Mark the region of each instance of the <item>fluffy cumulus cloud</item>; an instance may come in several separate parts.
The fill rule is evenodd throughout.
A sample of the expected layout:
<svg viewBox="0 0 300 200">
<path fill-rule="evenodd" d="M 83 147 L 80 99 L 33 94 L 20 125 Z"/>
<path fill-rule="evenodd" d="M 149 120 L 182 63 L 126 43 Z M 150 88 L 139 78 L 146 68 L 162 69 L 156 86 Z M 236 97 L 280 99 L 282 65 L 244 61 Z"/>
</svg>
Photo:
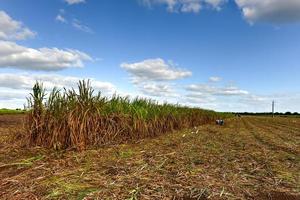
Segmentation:
<svg viewBox="0 0 300 200">
<path fill-rule="evenodd" d="M 225 109 L 231 109 L 235 106 L 232 105 L 238 105 L 237 102 L 244 107 L 246 104 L 245 100 L 249 100 L 250 96 L 254 98 L 250 92 L 239 88 L 235 86 L 223 86 L 218 83 L 223 78 L 219 77 L 210 77 L 209 82 L 200 84 L 192 84 L 185 87 L 185 94 L 182 98 L 182 101 L 188 103 L 189 105 L 201 107 L 203 108 L 216 110 L 221 111 L 231 111 Z M 227 106 L 223 105 L 227 104 Z"/>
<path fill-rule="evenodd" d="M 29 38 L 33 38 L 36 34 L 36 33 L 32 31 L 28 28 L 22 24 L 23 23 L 12 19 L 6 12 L 2 11 L 0 11 L 0 40 L 24 40 Z"/>
<path fill-rule="evenodd" d="M 241 8 L 244 16 L 249 22 L 253 23 L 258 21 L 269 22 L 276 24 L 278 24 L 294 22 L 300 21 L 300 1 L 298 0 L 235 0 L 236 4 Z"/>
<path fill-rule="evenodd" d="M 175 85 L 174 81 L 185 78 L 189 77 L 193 74 L 190 71 L 176 67 L 171 61 L 167 62 L 160 58 L 155 59 L 149 59 L 138 62 L 132 63 L 122 63 L 121 67 L 130 74 L 131 81 L 141 94 L 147 97 L 151 97 L 157 98 L 158 101 L 162 100 L 166 100 L 167 97 L 169 101 L 171 101 L 180 96 L 174 86 Z"/>
<path fill-rule="evenodd" d="M 298 104 L 300 100 L 300 93 L 286 93 L 274 94 L 262 95 L 254 94 L 248 93 L 250 94 L 239 96 L 232 96 L 224 97 L 220 98 L 219 96 L 211 96 L 202 94 L 196 95 L 198 94 L 188 95 L 186 96 L 185 100 L 191 104 L 202 107 L 219 111 L 238 112 L 271 112 L 271 106 L 273 99 L 275 102 L 275 112 L 285 112 L 289 111 L 294 112 L 300 112 Z"/>
<path fill-rule="evenodd" d="M 3 88 L 13 89 L 30 90 L 37 80 L 38 81 L 39 81 L 43 83 L 43 84 L 46 89 L 51 89 L 54 87 L 62 88 L 64 87 L 69 88 L 76 87 L 78 82 L 83 79 L 81 77 L 67 76 L 60 75 L 56 74 L 30 74 L 26 73 L 22 74 L 2 73 L 0 75 L 0 87 Z M 99 90 L 104 92 L 113 93 L 116 89 L 116 87 L 111 83 L 98 81 L 92 78 L 85 78 L 87 81 L 87 79 L 91 80 L 92 85 L 94 89 Z"/>
<path fill-rule="evenodd" d="M 252 93 L 234 86 L 216 86 L 216 84 L 208 83 L 202 84 L 193 84 L 186 87 L 186 94 L 181 99 L 182 104 L 185 102 L 190 105 L 219 111 L 234 112 L 271 112 L 271 104 L 274 99 L 276 106 L 276 111 L 280 112 L 293 111 L 299 111 L 299 108 L 297 107 L 295 102 L 299 102 L 300 98 L 300 93 L 288 94 L 287 93 L 262 95 Z"/>
<path fill-rule="evenodd" d="M 124 69 L 130 74 L 134 83 L 137 83 L 145 81 L 167 81 L 176 80 L 188 77 L 192 75 L 192 72 L 174 67 L 171 63 L 166 62 L 162 59 L 160 58 L 156 58 L 158 59 L 148 59 L 140 62 L 132 63 L 122 63 L 121 66 Z"/>
<path fill-rule="evenodd" d="M 218 10 L 221 9 L 221 5 L 226 2 L 228 1 L 226 0 L 205 0 L 204 2 L 216 9 Z"/>
<path fill-rule="evenodd" d="M 205 105 L 209 103 L 215 103 L 217 99 L 214 96 L 201 93 L 197 92 L 192 92 L 194 93 L 188 93 L 184 98 L 185 101 L 192 104 Z"/>
<path fill-rule="evenodd" d="M 271 112 L 271 107 L 272 101 L 275 101 L 275 112 L 285 112 L 289 111 L 294 112 L 300 112 L 299 108 L 298 103 L 300 100 L 300 93 L 294 92 L 296 93 L 280 93 L 264 95 L 250 94 L 245 96 L 241 98 L 237 101 L 237 104 L 241 106 L 241 108 L 235 107 L 231 108 L 234 110 L 240 111 L 257 112 Z"/>
<path fill-rule="evenodd" d="M 227 0 L 140 0 L 143 4 L 149 7 L 153 6 L 154 5 L 164 5 L 166 6 L 168 11 L 171 12 L 188 12 L 197 13 L 204 7 L 211 7 L 218 10 L 222 7 L 220 6 Z"/>
<path fill-rule="evenodd" d="M 87 53 L 74 49 L 61 49 L 53 47 L 36 48 L 32 48 L 17 44 L 15 40 L 23 40 L 34 37 L 36 34 L 26 27 L 20 22 L 13 19 L 6 13 L 4 11 L 0 11 L 0 68 L 14 68 L 26 70 L 36 70 L 53 71 L 73 67 L 83 67 L 86 61 L 94 61 Z M 10 108 L 21 107 L 25 102 L 25 98 L 36 81 L 41 81 L 48 90 L 56 86 L 60 88 L 64 87 L 68 88 L 75 87 L 81 77 L 65 76 L 54 74 L 30 74 L 26 73 L 22 74 L 0 73 L 0 107 L 6 107 Z M 108 82 L 98 81 L 90 78 L 90 79 L 95 90 L 99 90 L 105 94 L 112 94 L 116 89 L 114 85 Z M 56 19 L 62 22 L 64 21 L 63 15 L 62 15 Z M 61 9 L 60 14 L 65 13 Z"/>
<path fill-rule="evenodd" d="M 275 24 L 279 24 L 296 22 L 300 21 L 300 0 L 235 0 L 235 2 L 242 11 L 243 16 L 248 22 L 253 23 L 261 21 L 264 22 L 269 22 Z M 169 12 L 187 12 L 198 13 L 202 9 L 206 7 L 212 8 L 216 10 L 220 10 L 225 3 L 229 0 L 140 0 L 142 4 L 147 6 L 152 7 L 156 5 L 164 5 Z"/>
<path fill-rule="evenodd" d="M 66 0 L 64 1 L 70 5 L 82 3 L 85 3 L 85 0 Z"/>
<path fill-rule="evenodd" d="M 77 50 L 69 49 L 64 50 L 56 48 L 44 48 L 34 49 L 19 45 L 14 42 L 6 41 L 0 41 L 0 68 L 13 67 L 13 68 L 37 70 L 49 70 L 47 71 L 56 70 L 60 70 L 65 68 L 76 67 L 83 67 L 83 61 L 90 61 L 93 59 L 89 55 L 83 52 Z"/>
<path fill-rule="evenodd" d="M 44 48 L 31 48 L 17 44 L 14 40 L 23 40 L 34 37 L 36 34 L 26 27 L 20 22 L 13 19 L 4 11 L 0 11 L 0 68 L 15 68 L 29 70 L 45 70 L 49 71 L 54 70 L 59 70 L 72 67 L 83 67 L 85 61 L 92 61 L 92 58 L 87 54 L 81 51 L 72 49 L 63 49 L 43 47 Z M 64 20 L 63 15 L 57 16 L 57 20 L 63 22 Z"/>
<path fill-rule="evenodd" d="M 59 89 L 66 88 L 76 88 L 78 81 L 84 79 L 81 77 L 70 76 L 66 76 L 55 74 L 32 74 L 24 73 L 20 74 L 6 73 L 0 73 L 0 108 L 4 107 L 11 108 L 22 107 L 23 104 L 27 102 L 25 98 L 30 94 L 32 88 L 36 81 L 42 82 L 44 87 L 49 91 L 54 87 L 58 87 Z M 112 83 L 100 81 L 92 78 L 84 78 L 86 81 L 87 79 L 91 80 L 91 84 L 95 91 L 100 91 L 104 95 L 112 95 L 116 91 L 116 87 Z"/>
<path fill-rule="evenodd" d="M 218 87 L 206 84 L 191 84 L 193 85 L 189 85 L 186 89 L 191 92 L 195 92 L 199 94 L 213 95 L 220 96 L 236 96 L 245 95 L 249 94 L 249 92 L 245 90 L 242 90 L 237 87 L 232 86 L 226 87 Z"/>
<path fill-rule="evenodd" d="M 153 97 L 169 97 L 171 98 L 180 96 L 176 93 L 176 92 L 172 86 L 173 85 L 162 83 L 147 83 L 143 85 L 142 85 L 140 89 L 141 92 L 146 95 Z"/>
</svg>

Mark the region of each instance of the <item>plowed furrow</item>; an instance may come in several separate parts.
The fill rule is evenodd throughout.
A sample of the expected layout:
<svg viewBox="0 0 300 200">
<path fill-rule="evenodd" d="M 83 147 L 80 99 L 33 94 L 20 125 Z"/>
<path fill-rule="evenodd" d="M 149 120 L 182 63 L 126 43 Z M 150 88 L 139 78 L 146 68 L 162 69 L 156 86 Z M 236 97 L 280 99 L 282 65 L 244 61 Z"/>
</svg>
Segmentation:
<svg viewBox="0 0 300 200">
<path fill-rule="evenodd" d="M 278 128 L 280 128 L 280 129 L 288 131 L 293 133 L 295 136 L 300 137 L 300 128 L 296 127 L 292 124 L 291 125 L 287 124 L 284 124 L 282 123 L 277 122 L 272 125 L 274 125 Z"/>
<path fill-rule="evenodd" d="M 270 137 L 269 133 L 268 133 L 257 125 L 251 118 L 246 118 L 248 119 L 244 119 L 244 122 L 249 129 L 249 131 L 258 142 L 264 146 L 271 150 L 278 151 L 278 150 L 293 154 L 298 155 L 300 154 L 300 152 L 295 149 L 290 147 L 284 146 L 281 144 L 280 144 L 271 137 Z"/>
<path fill-rule="evenodd" d="M 272 123 L 269 121 L 254 119 L 253 120 L 257 126 L 265 131 L 265 132 L 274 137 L 275 136 L 279 138 L 279 141 L 280 139 L 282 143 L 287 143 L 285 144 L 293 146 L 296 148 L 299 144 L 300 140 L 295 139 L 295 134 L 288 129 L 287 128 L 283 129 L 282 127 L 278 127 L 275 123 Z"/>
</svg>

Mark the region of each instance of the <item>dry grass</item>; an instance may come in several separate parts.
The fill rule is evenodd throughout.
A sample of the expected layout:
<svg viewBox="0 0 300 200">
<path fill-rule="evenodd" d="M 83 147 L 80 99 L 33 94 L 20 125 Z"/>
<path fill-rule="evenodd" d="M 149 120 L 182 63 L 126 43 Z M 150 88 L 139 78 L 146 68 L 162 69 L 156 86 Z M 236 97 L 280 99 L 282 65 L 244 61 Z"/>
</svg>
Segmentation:
<svg viewBox="0 0 300 200">
<path fill-rule="evenodd" d="M 6 145 L 0 147 L 0 199 L 132 199 L 234 199 L 268 199 L 268 194 L 275 199 L 299 199 L 300 189 L 300 156 L 299 141 L 300 119 L 264 118 L 248 118 L 226 120 L 226 126 L 205 125 L 191 129 L 187 129 L 170 134 L 161 135 L 155 138 L 143 139 L 134 143 L 109 146 L 80 152 L 72 151 L 56 151 L 43 148 L 21 148 L 8 138 L 19 128 L 19 123 L 0 123 L 0 136 Z"/>
</svg>

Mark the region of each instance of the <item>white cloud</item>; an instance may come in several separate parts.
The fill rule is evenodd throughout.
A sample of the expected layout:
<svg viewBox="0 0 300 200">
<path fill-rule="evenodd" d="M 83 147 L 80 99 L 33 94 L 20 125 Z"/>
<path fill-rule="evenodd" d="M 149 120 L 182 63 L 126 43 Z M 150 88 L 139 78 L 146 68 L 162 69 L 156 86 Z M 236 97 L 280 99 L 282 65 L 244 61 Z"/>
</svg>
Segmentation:
<svg viewBox="0 0 300 200">
<path fill-rule="evenodd" d="M 94 31 L 90 28 L 87 26 L 82 24 L 79 20 L 75 19 L 73 19 L 72 24 L 72 26 L 78 30 L 88 33 L 94 33 Z"/>
<path fill-rule="evenodd" d="M 106 82 L 98 81 L 93 78 L 84 78 L 72 76 L 65 76 L 57 74 L 32 74 L 24 73 L 20 74 L 6 73 L 1 73 L 0 76 L 0 88 L 16 89 L 19 90 L 19 89 L 24 90 L 29 90 L 32 88 L 36 81 L 41 81 L 46 89 L 52 89 L 53 87 L 64 88 L 62 87 L 70 88 L 74 87 L 76 88 L 78 82 L 83 79 L 87 80 L 87 79 L 91 80 L 92 86 L 94 89 L 99 90 L 105 92 L 111 93 L 115 92 L 116 88 L 112 83 Z"/>
<path fill-rule="evenodd" d="M 192 92 L 194 93 L 190 93 L 186 95 L 184 99 L 189 103 L 196 104 L 200 104 L 215 103 L 215 102 L 217 99 L 213 96 L 201 93 L 202 92 Z"/>
<path fill-rule="evenodd" d="M 269 22 L 276 24 L 278 24 L 294 22 L 300 21 L 300 1 L 298 0 L 235 0 L 236 4 L 241 8 L 244 16 L 250 23 L 253 23 L 258 21 Z"/>
<path fill-rule="evenodd" d="M 218 10 L 222 9 L 221 8 L 221 5 L 226 2 L 228 1 L 226 0 L 205 0 L 205 2 L 214 8 Z"/>
<path fill-rule="evenodd" d="M 248 104 L 261 104 L 271 101 L 271 98 L 264 96 L 262 96 L 250 94 L 249 95 L 245 95 L 244 97 L 240 99 L 240 102 Z"/>
<path fill-rule="evenodd" d="M 67 23 L 67 21 L 63 15 L 59 14 L 58 14 L 55 19 L 57 21 L 63 23 Z"/>
<path fill-rule="evenodd" d="M 269 22 L 275 24 L 279 24 L 296 22 L 300 21 L 300 0 L 235 0 L 236 4 L 242 11 L 243 15 L 248 22 L 252 23 L 260 21 L 265 22 Z M 202 8 L 209 7 L 218 10 L 222 9 L 222 5 L 226 3 L 229 0 L 138 0 L 148 7 L 152 7 L 156 5 L 164 5 L 169 12 L 187 12 L 196 13 L 200 12 Z"/>
<path fill-rule="evenodd" d="M 83 67 L 83 61 L 92 61 L 92 58 L 87 54 L 83 52 L 77 50 L 69 49 L 64 50 L 56 48 L 42 48 L 36 49 L 30 48 L 23 46 L 21 46 L 13 42 L 5 41 L 0 41 L 0 68 L 12 67 L 15 68 L 31 70 L 49 70 L 47 71 L 55 70 L 59 70 L 72 67 Z"/>
<path fill-rule="evenodd" d="M 0 40 L 24 40 L 26 39 L 35 37 L 36 33 L 32 31 L 28 28 L 22 24 L 23 23 L 12 19 L 5 11 L 0 11 Z"/>
<path fill-rule="evenodd" d="M 184 12 L 189 12 L 198 13 L 202 7 L 200 3 L 198 2 L 189 2 L 191 3 L 186 3 L 182 4 L 181 11 Z"/>
<path fill-rule="evenodd" d="M 209 80 L 211 82 L 219 82 L 223 79 L 221 77 L 213 76 L 215 77 L 210 77 Z"/>
<path fill-rule="evenodd" d="M 209 93 L 195 92 L 191 92 L 182 97 L 182 102 L 191 106 L 220 111 L 230 111 L 228 112 L 236 111 L 240 111 L 239 109 L 243 106 L 244 110 L 246 110 L 248 104 L 244 103 L 240 103 L 238 106 L 237 102 L 242 96 L 242 98 L 247 95 L 239 96 L 230 95 L 232 96 L 226 96 L 214 95 Z"/>
<path fill-rule="evenodd" d="M 3 89 L 4 90 L 0 90 L 0 101 L 14 100 L 23 99 L 29 94 L 25 91 L 11 90 L 12 89 L 7 90 Z"/>
<path fill-rule="evenodd" d="M 57 87 L 61 88 L 66 87 L 68 88 L 75 87 L 79 80 L 83 79 L 79 77 L 70 76 L 66 76 L 55 74 L 30 74 L 26 73 L 20 74 L 5 73 L 1 73 L 0 76 L 0 83 L 1 87 L 15 89 L 31 89 L 35 82 L 38 81 L 43 82 L 44 86 L 48 89 L 51 89 L 56 86 Z M 111 91 L 115 90 L 115 86 L 112 84 L 107 82 L 103 82 L 97 81 L 91 78 L 85 78 L 92 80 L 92 86 L 96 89 L 104 90 L 107 91 Z"/>
<path fill-rule="evenodd" d="M 208 109 L 212 109 L 222 111 L 224 111 L 224 109 L 228 109 L 229 105 L 234 105 L 237 100 L 242 98 L 246 99 L 246 96 L 250 95 L 248 91 L 240 89 L 237 87 L 232 86 L 222 87 L 218 87 L 214 85 L 212 85 L 208 83 L 209 84 L 193 84 L 186 87 L 187 94 L 183 97 L 183 100 L 192 105 L 197 106 Z M 226 107 L 220 106 L 224 104 L 228 104 L 228 106 Z"/>
<path fill-rule="evenodd" d="M 154 97 L 169 97 L 171 98 L 180 96 L 176 93 L 176 92 L 171 85 L 167 84 L 159 83 L 147 83 L 143 85 L 142 85 L 140 89 L 143 94 Z"/>
<path fill-rule="evenodd" d="M 82 3 L 85 3 L 85 0 L 66 0 L 64 1 L 70 5 Z"/>
<path fill-rule="evenodd" d="M 249 94 L 249 92 L 245 90 L 242 90 L 237 87 L 232 86 L 226 87 L 217 87 L 205 84 L 193 84 L 191 85 L 190 85 L 186 88 L 188 91 L 211 95 L 226 96 L 236 96 L 245 95 Z"/>
<path fill-rule="evenodd" d="M 263 95 L 256 95 L 252 94 L 246 95 L 241 98 L 237 101 L 238 106 L 234 107 L 233 105 L 231 109 L 243 112 L 245 111 L 250 112 L 271 112 L 271 107 L 273 99 L 275 102 L 275 112 L 285 112 L 289 111 L 294 112 L 299 112 L 300 110 L 298 103 L 300 100 L 300 93 L 294 92 L 296 93 L 282 93 Z"/>
<path fill-rule="evenodd" d="M 144 96 L 148 98 L 156 98 L 154 99 L 161 102 L 167 101 L 173 103 L 177 103 L 177 100 L 179 100 L 180 96 L 178 92 L 178 87 L 175 88 L 176 83 L 175 85 L 174 81 L 188 77 L 192 75 L 192 72 L 182 69 L 178 69 L 172 61 L 166 62 L 160 58 L 155 59 L 148 59 L 140 62 L 132 63 L 122 63 L 121 68 L 125 69 L 130 75 L 131 81 L 139 92 Z"/>
<path fill-rule="evenodd" d="M 148 59 L 140 62 L 134 63 L 122 63 L 121 66 L 124 69 L 132 76 L 132 82 L 137 83 L 145 81 L 167 81 L 176 80 L 188 77 L 192 75 L 192 72 L 185 70 L 176 68 L 172 66 L 172 64 L 166 62 L 162 59 L 159 58 L 155 59 Z"/>
<path fill-rule="evenodd" d="M 168 11 L 171 12 L 187 12 L 198 13 L 204 6 L 208 6 L 218 10 L 222 7 L 220 6 L 227 0 L 140 0 L 143 4 L 149 7 L 150 7 L 157 4 L 160 5 L 164 5 L 166 6 Z"/>
<path fill-rule="evenodd" d="M 240 89 L 237 87 L 229 86 L 231 87 L 216 87 L 209 84 L 193 84 L 195 85 L 190 85 L 186 88 L 187 94 L 181 98 L 181 102 L 192 106 L 196 106 L 208 109 L 212 109 L 217 111 L 234 112 L 271 112 L 271 104 L 274 99 L 275 101 L 275 107 L 276 112 L 287 112 L 285 111 L 299 112 L 300 108 L 296 102 L 300 102 L 300 93 L 295 93 L 291 94 L 287 93 L 273 94 L 268 94 L 260 95 L 251 93 L 245 90 Z"/>
<path fill-rule="evenodd" d="M 95 91 L 101 91 L 102 94 L 107 96 L 111 95 L 116 91 L 116 87 L 112 83 L 108 82 L 99 81 L 93 78 L 85 77 L 65 76 L 57 74 L 32 74 L 24 73 L 20 74 L 6 73 L 0 73 L 0 108 L 3 107 L 11 108 L 22 107 L 23 104 L 27 102 L 25 98 L 30 94 L 32 88 L 36 81 L 42 82 L 44 87 L 49 91 L 54 87 L 63 88 L 77 88 L 77 83 L 83 79 L 87 80 L 87 79 L 91 80 L 91 85 Z"/>
</svg>

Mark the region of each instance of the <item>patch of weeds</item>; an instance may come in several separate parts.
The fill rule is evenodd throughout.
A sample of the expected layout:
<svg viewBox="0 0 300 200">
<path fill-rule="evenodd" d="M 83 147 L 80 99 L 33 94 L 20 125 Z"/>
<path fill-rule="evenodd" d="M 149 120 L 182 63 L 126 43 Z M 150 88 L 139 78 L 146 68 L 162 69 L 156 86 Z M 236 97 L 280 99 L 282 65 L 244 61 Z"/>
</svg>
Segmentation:
<svg viewBox="0 0 300 200">
<path fill-rule="evenodd" d="M 56 197 L 58 197 L 63 194 L 59 189 L 56 188 L 54 189 L 50 192 L 46 198 L 48 199 L 52 199 Z"/>
<path fill-rule="evenodd" d="M 37 156 L 32 157 L 28 159 L 24 160 L 25 161 L 29 163 L 34 163 L 32 162 L 38 161 L 44 159 L 45 156 L 41 155 L 37 155 Z"/>
<path fill-rule="evenodd" d="M 206 143 L 204 147 L 209 151 L 213 153 L 220 153 L 222 150 L 221 151 L 220 146 L 214 143 Z"/>
<path fill-rule="evenodd" d="M 118 152 L 118 156 L 122 158 L 128 158 L 132 157 L 133 153 L 133 151 L 129 149 L 130 150 Z"/>
<path fill-rule="evenodd" d="M 65 155 L 66 151 L 64 150 L 56 150 L 52 151 L 52 152 L 51 156 L 56 159 L 64 159 L 65 157 Z"/>
<path fill-rule="evenodd" d="M 19 162 L 8 164 L 1 166 L 2 167 L 16 166 L 19 167 L 29 167 L 33 165 L 34 163 L 34 162 L 44 159 L 44 156 L 42 155 L 38 155 L 27 159 L 24 159 Z"/>
<path fill-rule="evenodd" d="M 179 145 L 176 143 L 177 142 L 172 139 L 168 138 L 163 140 L 162 140 L 161 144 L 162 143 L 161 145 L 172 148 L 176 147 Z"/>
<path fill-rule="evenodd" d="M 97 191 L 96 190 L 95 188 L 90 188 L 90 186 L 82 183 L 76 182 L 69 182 L 66 180 L 62 178 L 57 177 L 53 177 L 46 181 L 46 185 L 48 183 L 52 189 L 47 196 L 47 199 L 52 199 L 60 197 L 72 197 L 76 196 L 78 200 L 79 199 L 82 199 L 90 193 L 93 192 Z"/>
<path fill-rule="evenodd" d="M 196 175 L 204 172 L 203 169 L 204 168 L 197 167 L 192 169 L 191 168 L 190 172 L 192 175 Z"/>
<path fill-rule="evenodd" d="M 87 188 L 89 189 L 85 189 L 79 192 L 77 198 L 78 200 L 82 200 L 83 199 L 90 194 L 98 191 L 98 189 L 96 188 Z"/>
<path fill-rule="evenodd" d="M 140 192 L 140 188 L 137 186 L 136 188 L 131 191 L 130 191 L 129 195 L 130 193 L 130 197 L 125 200 L 138 200 L 138 196 Z"/>
<path fill-rule="evenodd" d="M 90 171 L 93 166 L 94 159 L 91 157 L 92 156 L 88 154 L 83 157 L 77 157 L 75 158 L 77 163 L 79 163 L 81 165 L 82 169 L 84 172 L 85 173 L 89 171 Z"/>
<path fill-rule="evenodd" d="M 289 172 L 287 172 L 279 171 L 279 178 L 280 178 L 286 181 L 291 182 L 295 182 L 295 177 L 294 179 L 293 173 Z"/>
<path fill-rule="evenodd" d="M 185 153 L 186 157 L 188 157 L 190 163 L 191 163 L 195 165 L 197 165 L 204 164 L 204 160 L 200 158 L 203 158 L 203 156 L 199 153 L 195 151 L 190 151 L 187 153 Z"/>
<path fill-rule="evenodd" d="M 195 165 L 199 165 L 204 164 L 204 161 L 200 159 L 196 158 L 192 160 L 192 163 Z"/>
</svg>

